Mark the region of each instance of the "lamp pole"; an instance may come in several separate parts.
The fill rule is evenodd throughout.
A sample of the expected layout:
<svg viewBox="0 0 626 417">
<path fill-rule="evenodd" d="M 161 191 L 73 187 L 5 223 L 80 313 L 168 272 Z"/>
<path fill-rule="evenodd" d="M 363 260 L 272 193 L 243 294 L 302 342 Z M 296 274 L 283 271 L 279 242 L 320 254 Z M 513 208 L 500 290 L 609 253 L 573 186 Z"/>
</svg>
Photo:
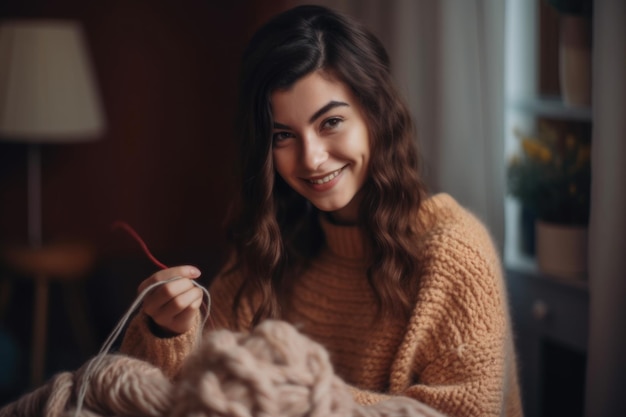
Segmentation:
<svg viewBox="0 0 626 417">
<path fill-rule="evenodd" d="M 27 165 L 28 173 L 27 193 L 28 209 L 28 239 L 30 246 L 34 249 L 39 249 L 42 245 L 42 222 L 41 169 L 41 153 L 40 144 L 31 142 L 28 146 Z"/>
</svg>

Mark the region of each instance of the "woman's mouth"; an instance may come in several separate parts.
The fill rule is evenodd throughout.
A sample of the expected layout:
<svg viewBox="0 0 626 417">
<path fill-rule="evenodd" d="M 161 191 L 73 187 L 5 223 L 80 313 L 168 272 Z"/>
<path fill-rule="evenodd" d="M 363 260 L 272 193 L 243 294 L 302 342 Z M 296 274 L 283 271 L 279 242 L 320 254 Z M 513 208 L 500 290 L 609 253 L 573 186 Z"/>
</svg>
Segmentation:
<svg viewBox="0 0 626 417">
<path fill-rule="evenodd" d="M 341 168 L 321 178 L 315 179 L 310 179 L 308 180 L 310 183 L 319 185 L 327 183 L 339 175 L 344 168 L 344 167 Z"/>
</svg>

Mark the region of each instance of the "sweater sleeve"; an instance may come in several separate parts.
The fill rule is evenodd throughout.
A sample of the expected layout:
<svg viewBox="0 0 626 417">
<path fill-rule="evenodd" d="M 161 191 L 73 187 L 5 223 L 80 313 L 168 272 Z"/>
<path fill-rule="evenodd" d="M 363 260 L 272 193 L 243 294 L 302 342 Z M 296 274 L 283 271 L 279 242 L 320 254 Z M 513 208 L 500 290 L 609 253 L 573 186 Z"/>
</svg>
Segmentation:
<svg viewBox="0 0 626 417">
<path fill-rule="evenodd" d="M 232 329 L 232 304 L 236 293 L 242 280 L 239 274 L 223 272 L 229 269 L 228 263 L 212 282 L 209 291 L 211 298 L 211 307 L 205 329 L 200 329 L 202 319 L 200 314 L 197 315 L 195 325 L 188 331 L 182 334 L 171 337 L 161 337 L 155 334 L 150 318 L 145 313 L 141 312 L 134 317 L 127 328 L 120 348 L 120 352 L 136 358 L 144 360 L 161 369 L 168 377 L 173 378 L 178 374 L 184 361 L 197 344 L 206 330 L 215 328 L 226 329 Z M 251 314 L 243 314 L 242 317 L 250 319 Z"/>
<path fill-rule="evenodd" d="M 154 334 L 150 325 L 150 318 L 145 313 L 141 312 L 133 318 L 125 332 L 123 340 L 120 348 L 120 352 L 136 358 L 144 360 L 154 365 L 162 370 L 164 374 L 170 378 L 174 378 L 180 369 L 182 364 L 189 353 L 194 347 L 199 337 L 200 315 L 197 316 L 196 324 L 188 331 L 182 334 L 172 337 L 160 337 Z"/>
<path fill-rule="evenodd" d="M 506 293 L 499 259 L 487 233 L 478 222 L 471 221 L 459 228 L 447 226 L 433 232 L 423 249 L 423 271 L 416 303 L 405 337 L 393 365 L 389 392 L 395 395 L 407 396 L 429 405 L 449 416 L 518 416 L 522 414 L 518 388 Z M 355 389 L 352 393 L 356 401 L 362 404 L 374 404 L 394 397 L 389 395 Z"/>
</svg>

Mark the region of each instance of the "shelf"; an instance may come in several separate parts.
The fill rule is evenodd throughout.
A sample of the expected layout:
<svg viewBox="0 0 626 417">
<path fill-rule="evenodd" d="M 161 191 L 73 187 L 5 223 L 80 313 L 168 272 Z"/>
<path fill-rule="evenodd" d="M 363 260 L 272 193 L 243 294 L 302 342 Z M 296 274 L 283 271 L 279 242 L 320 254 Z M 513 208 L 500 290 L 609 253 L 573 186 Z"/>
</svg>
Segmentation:
<svg viewBox="0 0 626 417">
<path fill-rule="evenodd" d="M 536 260 L 532 257 L 526 256 L 519 254 L 512 255 L 508 254 L 504 263 L 505 270 L 513 272 L 534 279 L 540 279 L 556 285 L 567 287 L 584 292 L 588 292 L 589 285 L 587 280 L 579 279 L 570 279 L 551 276 L 540 271 L 537 265 Z"/>
<path fill-rule="evenodd" d="M 532 99 L 514 99 L 510 100 L 510 107 L 521 111 L 534 114 L 538 116 L 550 117 L 556 119 L 588 122 L 592 122 L 592 111 L 591 107 L 574 107 L 565 105 L 559 97 L 543 97 Z"/>
<path fill-rule="evenodd" d="M 586 351 L 588 339 L 588 317 L 589 293 L 586 283 L 552 277 L 539 273 L 524 271 L 511 266 L 506 268 L 506 278 L 514 323 L 518 330 L 523 327 L 526 331 L 550 338 L 580 351 Z"/>
</svg>

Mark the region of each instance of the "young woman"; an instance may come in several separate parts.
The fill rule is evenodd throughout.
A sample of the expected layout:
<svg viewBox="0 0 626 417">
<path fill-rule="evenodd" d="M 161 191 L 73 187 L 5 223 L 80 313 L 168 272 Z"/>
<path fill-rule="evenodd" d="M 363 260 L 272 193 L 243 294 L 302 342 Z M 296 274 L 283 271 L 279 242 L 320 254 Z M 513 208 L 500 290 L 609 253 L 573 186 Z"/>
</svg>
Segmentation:
<svg viewBox="0 0 626 417">
<path fill-rule="evenodd" d="M 413 124 L 407 108 L 392 83 L 388 58 L 383 46 L 371 33 L 347 18 L 323 7 L 303 6 L 285 12 L 271 20 L 255 34 L 243 56 L 238 118 L 242 143 L 242 192 L 233 225 L 233 256 L 210 286 L 213 303 L 210 328 L 248 329 L 269 317 L 287 321 L 328 350 L 336 373 L 352 386 L 355 400 L 367 405 L 398 396 L 411 397 L 448 415 L 471 416 L 521 415 L 521 410 L 507 301 L 499 259 L 485 226 L 446 194 L 427 196 L 419 174 Z M 128 327 L 121 351 L 149 360 L 173 376 L 193 346 L 199 324 L 202 292 L 191 283 L 201 272 L 190 265 L 159 271 L 140 284 L 140 291 L 155 282 L 183 276 L 156 289 L 144 300 L 143 311 Z"/>
</svg>

